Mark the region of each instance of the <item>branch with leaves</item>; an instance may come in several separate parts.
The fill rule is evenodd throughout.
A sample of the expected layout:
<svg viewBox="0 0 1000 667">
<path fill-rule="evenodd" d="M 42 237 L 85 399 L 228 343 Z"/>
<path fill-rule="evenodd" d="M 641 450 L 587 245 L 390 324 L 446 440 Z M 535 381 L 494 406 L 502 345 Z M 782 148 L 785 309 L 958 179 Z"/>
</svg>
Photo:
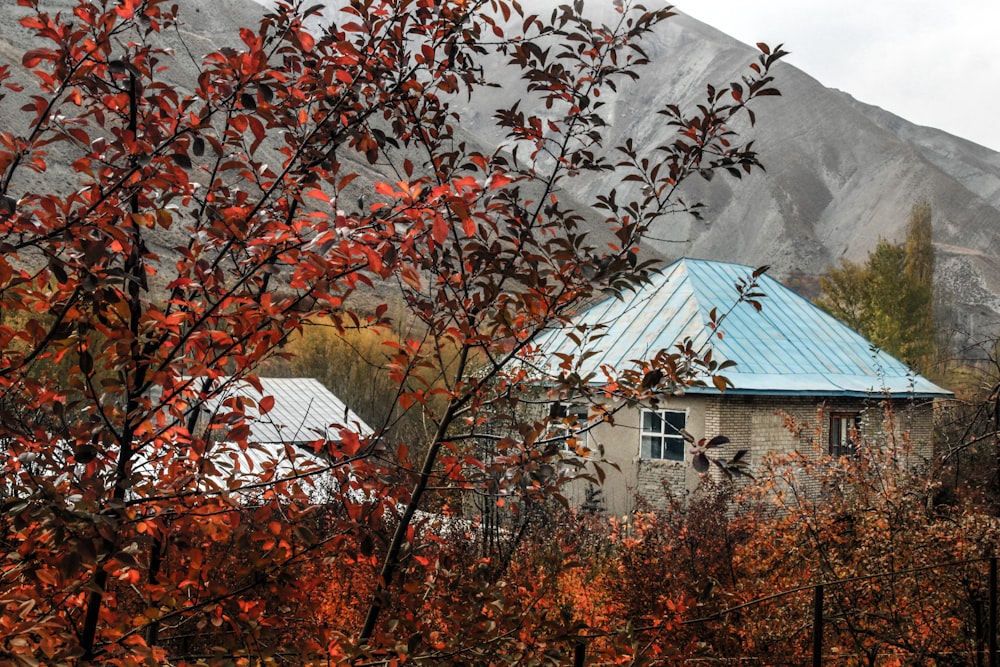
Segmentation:
<svg viewBox="0 0 1000 667">
<path fill-rule="evenodd" d="M 266 645 L 286 603 L 306 605 L 312 591 L 284 578 L 309 553 L 367 570 L 364 604 L 348 615 L 359 622 L 303 649 L 303 658 L 404 653 L 393 637 L 406 634 L 415 646 L 434 643 L 420 622 L 413 569 L 435 563 L 434 538 L 416 527 L 429 510 L 441 511 L 498 479 L 544 502 L 563 482 L 546 474 L 556 453 L 541 435 L 551 420 L 517 422 L 483 459 L 471 443 L 490 430 L 492 415 L 513 415 L 534 385 L 522 362 L 543 331 L 565 324 L 588 298 L 642 284 L 654 266 L 642 256 L 642 241 L 659 216 L 693 207 L 677 198 L 678 186 L 693 174 L 746 173 L 760 165 L 750 143 L 741 144 L 729 126 L 756 98 L 775 94 L 769 69 L 784 53 L 764 47 L 742 83 L 708 87 L 706 101 L 689 114 L 674 106 L 663 109 L 678 138 L 641 157 L 632 142 L 605 147 L 604 98 L 649 63 L 640 43 L 673 12 L 623 6 L 610 25 L 597 24 L 572 5 L 541 19 L 515 2 L 350 2 L 334 11 L 283 0 L 199 61 L 192 77 L 180 82 L 185 15 L 163 0 L 72 3 L 71 12 L 51 14 L 42 0 L 20 0 L 21 24 L 34 38 L 20 65 L 34 78 L 15 81 L 10 67 L 0 71 L 8 92 L 29 92 L 25 123 L 0 133 L 0 468 L 4 481 L 0 598 L 4 613 L 0 654 L 17 660 L 185 661 L 205 649 L 185 629 L 208 633 L 226 655 L 288 654 Z M 270 411 L 281 397 L 246 400 L 226 396 L 234 382 L 260 386 L 255 375 L 289 354 L 297 338 L 316 325 L 338 334 L 363 329 L 383 337 L 377 369 L 391 382 L 394 409 L 372 436 L 361 436 L 336 415 L 329 419 L 341 436 L 306 445 L 330 462 L 301 475 L 277 475 L 276 463 L 255 464 L 251 420 Z M 495 110 L 494 122 L 508 141 L 503 149 L 478 148 L 464 132 L 456 100 L 492 94 L 482 65 L 502 57 L 524 82 L 526 97 Z M 332 480 L 328 536 L 298 527 L 313 514 L 305 483 L 325 475 Z M 388 437 L 388 424 L 407 412 L 419 412 L 426 437 L 403 441 Z M 594 181 L 592 209 L 564 198 L 565 186 L 574 178 Z M 691 349 L 655 362 L 664 369 L 682 359 L 721 371 L 708 350 Z M 599 184 L 625 179 L 648 186 L 641 198 L 626 202 Z M 486 585 L 471 562 L 458 578 L 473 587 Z M 615 239 L 607 246 L 593 240 L 593 223 Z M 229 408 L 206 416 L 204 407 L 220 399 Z M 643 378 L 625 378 L 620 386 L 643 390 Z M 592 391 L 584 382 L 566 380 L 578 392 Z"/>
</svg>

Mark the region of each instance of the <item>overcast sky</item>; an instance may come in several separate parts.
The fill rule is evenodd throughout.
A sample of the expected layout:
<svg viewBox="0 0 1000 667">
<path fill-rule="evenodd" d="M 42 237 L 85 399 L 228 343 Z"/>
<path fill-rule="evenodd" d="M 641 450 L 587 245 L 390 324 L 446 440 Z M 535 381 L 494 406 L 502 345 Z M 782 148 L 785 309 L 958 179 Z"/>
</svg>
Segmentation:
<svg viewBox="0 0 1000 667">
<path fill-rule="evenodd" d="M 679 9 L 744 42 L 783 43 L 792 54 L 786 59 L 827 86 L 843 90 L 861 101 L 881 107 L 917 124 L 932 126 L 1000 151 L 1000 3 L 995 0 L 951 0 L 941 3 L 924 0 L 677 0 L 673 3 Z"/>
</svg>

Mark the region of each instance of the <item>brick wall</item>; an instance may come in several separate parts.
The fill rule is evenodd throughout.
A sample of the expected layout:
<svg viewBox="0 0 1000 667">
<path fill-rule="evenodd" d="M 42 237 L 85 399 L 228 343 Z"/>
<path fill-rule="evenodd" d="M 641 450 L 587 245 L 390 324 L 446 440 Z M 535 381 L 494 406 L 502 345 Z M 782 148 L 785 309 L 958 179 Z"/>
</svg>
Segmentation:
<svg viewBox="0 0 1000 667">
<path fill-rule="evenodd" d="M 712 399 L 706 409 L 705 432 L 708 437 L 719 434 L 728 436 L 732 443 L 725 448 L 730 455 L 741 449 L 749 449 L 754 460 L 758 461 L 766 452 L 778 450 L 787 451 L 797 450 L 801 453 L 815 455 L 826 453 L 829 441 L 830 415 L 836 413 L 858 414 L 860 418 L 860 436 L 872 445 L 886 445 L 894 438 L 899 445 L 908 447 L 916 459 L 928 459 L 932 453 L 933 408 L 930 402 L 837 398 L 783 397 L 726 395 Z"/>
<path fill-rule="evenodd" d="M 897 446 L 902 454 L 899 464 L 909 467 L 924 465 L 933 454 L 933 404 L 929 401 L 834 398 L 747 396 L 730 395 L 715 398 L 706 409 L 706 434 L 710 437 L 715 434 L 727 435 L 731 441 L 716 457 L 729 459 L 740 449 L 749 449 L 748 459 L 752 470 L 769 453 L 794 451 L 815 460 L 829 454 L 831 414 L 859 415 L 858 435 L 865 445 L 873 447 Z"/>
<path fill-rule="evenodd" d="M 691 487 L 692 483 L 697 484 L 697 479 L 688 480 L 693 469 L 689 460 L 679 461 L 641 460 L 637 462 L 637 473 L 636 494 L 655 506 L 664 508 L 668 500 L 668 494 L 679 494 Z"/>
</svg>

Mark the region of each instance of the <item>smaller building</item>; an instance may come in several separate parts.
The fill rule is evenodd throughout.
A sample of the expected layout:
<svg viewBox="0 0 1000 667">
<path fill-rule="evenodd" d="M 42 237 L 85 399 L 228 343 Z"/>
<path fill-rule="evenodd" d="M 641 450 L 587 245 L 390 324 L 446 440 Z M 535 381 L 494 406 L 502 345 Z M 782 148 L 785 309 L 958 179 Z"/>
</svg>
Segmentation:
<svg viewBox="0 0 1000 667">
<path fill-rule="evenodd" d="M 246 425 L 249 431 L 245 450 L 224 441 L 224 435 L 212 450 L 211 459 L 219 474 L 212 477 L 225 485 L 251 485 L 263 479 L 270 480 L 302 476 L 302 485 L 314 496 L 329 480 L 323 474 L 312 476 L 310 472 L 328 468 L 333 461 L 324 453 L 325 447 L 315 445 L 340 441 L 346 432 L 362 438 L 372 435 L 373 430 L 339 398 L 314 378 L 278 378 L 260 377 L 259 388 L 246 381 L 222 378 L 218 381 L 222 389 L 203 406 L 203 423 L 226 425 L 228 414 L 234 411 L 234 397 L 240 405 L 245 405 Z M 264 402 L 271 403 L 269 410 L 260 410 L 258 406 Z"/>
<path fill-rule="evenodd" d="M 752 267 L 706 260 L 681 259 L 666 268 L 642 289 L 621 299 L 609 298 L 584 311 L 573 321 L 573 336 L 567 330 L 554 332 L 540 343 L 545 355 L 580 354 L 580 330 L 600 330 L 600 337 L 584 349 L 596 353 L 584 359 L 579 372 L 603 378 L 602 367 L 620 372 L 690 339 L 694 350 L 711 349 L 715 362 L 736 362 L 722 372 L 732 385 L 722 392 L 710 381 L 657 397 L 656 405 L 616 413 L 613 425 L 602 422 L 580 436 L 593 464 L 602 464 L 607 477 L 601 492 L 605 508 L 614 515 L 631 513 L 637 494 L 655 505 L 664 502 L 667 493 L 693 489 L 701 477 L 692 464 L 692 451 L 685 434 L 697 441 L 723 435 L 731 441 L 714 456 L 725 459 L 744 449 L 750 466 L 767 452 L 812 449 L 811 454 L 850 455 L 857 437 L 895 436 L 907 442 L 915 463 L 931 456 L 934 401 L 952 394 L 937 386 L 767 275 L 759 277 L 759 310 L 747 299 L 741 301 L 738 286 L 752 283 Z M 709 325 L 713 308 L 717 318 L 726 313 L 717 331 Z M 582 486 L 573 494 L 579 503 L 586 499 Z M 573 407 L 583 418 L 587 405 Z"/>
</svg>

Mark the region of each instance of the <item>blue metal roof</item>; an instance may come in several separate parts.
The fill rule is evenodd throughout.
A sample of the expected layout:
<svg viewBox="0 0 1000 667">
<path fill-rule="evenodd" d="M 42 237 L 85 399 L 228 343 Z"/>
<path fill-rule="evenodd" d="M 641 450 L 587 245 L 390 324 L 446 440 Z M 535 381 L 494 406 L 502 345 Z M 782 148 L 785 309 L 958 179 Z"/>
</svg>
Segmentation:
<svg viewBox="0 0 1000 667">
<path fill-rule="evenodd" d="M 738 281 L 751 279 L 752 267 L 714 261 L 680 259 L 652 277 L 651 282 L 635 292 L 599 302 L 574 320 L 574 326 L 599 327 L 596 339 L 584 347 L 598 352 L 582 363 L 581 373 L 598 372 L 603 365 L 619 371 L 635 366 L 635 360 L 652 358 L 660 349 L 669 349 L 689 337 L 697 346 L 710 343 L 715 361 L 732 360 L 737 365 L 722 372 L 735 385 L 728 392 L 790 395 L 851 396 L 890 395 L 924 397 L 944 397 L 952 394 L 910 370 L 904 363 L 875 348 L 866 339 L 765 274 L 759 278 L 762 310 L 739 300 Z M 582 351 L 565 329 L 549 333 L 539 341 L 544 355 L 578 354 Z M 720 315 L 732 308 L 720 326 L 721 338 L 712 336 L 708 324 L 713 307 Z M 718 393 L 709 383 L 709 387 L 693 387 L 690 392 Z"/>
</svg>

